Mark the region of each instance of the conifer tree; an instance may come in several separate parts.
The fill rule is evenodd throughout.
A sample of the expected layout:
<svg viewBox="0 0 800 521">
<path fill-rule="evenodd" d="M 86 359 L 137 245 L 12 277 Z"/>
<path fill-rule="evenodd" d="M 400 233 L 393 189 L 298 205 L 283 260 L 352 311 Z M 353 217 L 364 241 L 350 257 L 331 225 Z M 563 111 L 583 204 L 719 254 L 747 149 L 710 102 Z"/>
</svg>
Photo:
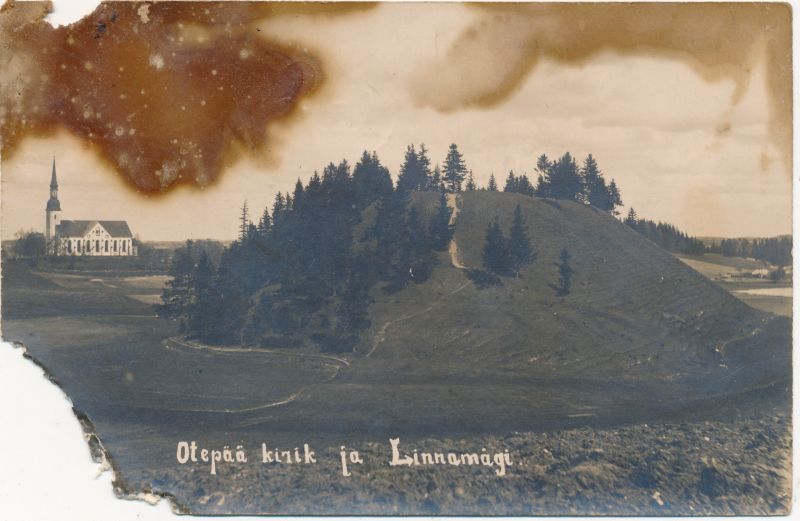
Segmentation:
<svg viewBox="0 0 800 521">
<path fill-rule="evenodd" d="M 419 159 L 418 155 L 413 144 L 407 146 L 403 164 L 401 165 L 400 172 L 398 176 L 397 189 L 402 191 L 409 192 L 420 189 L 421 184 L 424 185 L 427 180 L 422 177 Z"/>
<path fill-rule="evenodd" d="M 552 163 L 546 155 L 542 153 L 537 160 L 536 171 L 538 172 L 537 183 L 535 190 L 536 196 L 546 198 L 551 197 L 551 192 L 549 182 L 552 167 Z"/>
<path fill-rule="evenodd" d="M 268 207 L 265 207 L 261 217 L 259 221 L 257 231 L 259 235 L 263 238 L 268 236 L 272 225 L 272 221 L 270 216 Z"/>
<path fill-rule="evenodd" d="M 440 191 L 444 190 L 444 186 L 440 166 L 436 164 L 430 179 L 429 191 Z"/>
<path fill-rule="evenodd" d="M 278 225 L 282 219 L 285 208 L 286 210 L 285 200 L 282 193 L 278 192 L 275 197 L 275 200 L 273 204 L 273 208 L 272 217 L 274 225 Z"/>
<path fill-rule="evenodd" d="M 566 248 L 561 250 L 559 257 L 559 285 L 557 288 L 557 294 L 560 296 L 564 296 L 570 293 L 571 289 L 573 269 L 570 262 L 572 258 Z"/>
<path fill-rule="evenodd" d="M 531 197 L 535 195 L 535 190 L 526 174 L 517 177 L 517 192 Z"/>
<path fill-rule="evenodd" d="M 590 153 L 585 159 L 582 167 L 580 171 L 583 183 L 583 200 L 593 206 L 606 211 L 610 211 L 610 202 L 608 190 L 605 183 L 596 161 Z"/>
<path fill-rule="evenodd" d="M 490 176 L 487 187 L 487 190 L 493 192 L 497 192 L 498 188 L 497 183 L 495 177 L 492 172 Z"/>
<path fill-rule="evenodd" d="M 486 239 L 483 251 L 483 259 L 484 267 L 489 271 L 493 273 L 503 275 L 508 274 L 511 262 L 508 245 L 497 219 L 487 227 Z"/>
<path fill-rule="evenodd" d="M 171 278 L 167 282 L 161 297 L 162 303 L 157 306 L 157 314 L 161 317 L 180 321 L 182 333 L 186 328 L 185 319 L 192 296 L 191 280 L 194 269 L 193 250 L 193 242 L 189 239 L 183 247 L 177 249 L 171 262 L 168 273 Z"/>
<path fill-rule="evenodd" d="M 474 180 L 473 174 L 472 170 L 469 170 L 465 186 L 465 190 L 469 192 L 471 192 L 477 190 L 477 186 Z"/>
<path fill-rule="evenodd" d="M 515 211 L 509 238 L 509 249 L 511 269 L 515 276 L 519 278 L 519 273 L 522 268 L 535 260 L 536 254 L 531 246 L 528 234 L 527 226 L 522 214 L 520 204 L 515 207 Z"/>
<path fill-rule="evenodd" d="M 577 163 L 568 151 L 550 166 L 547 178 L 547 183 L 550 196 L 559 199 L 564 199 L 579 200 L 582 190 L 582 184 Z"/>
<path fill-rule="evenodd" d="M 359 209 L 365 208 L 381 197 L 390 194 L 393 189 L 391 177 L 388 169 L 381 164 L 377 155 L 374 151 L 370 154 L 365 149 L 360 160 L 355 166 L 352 177 L 353 187 L 355 194 L 356 203 Z"/>
<path fill-rule="evenodd" d="M 241 208 L 239 228 L 239 240 L 242 241 L 247 237 L 248 231 L 249 218 L 247 201 L 245 200 Z"/>
<path fill-rule="evenodd" d="M 438 183 L 434 184 L 432 179 L 431 162 L 428 154 L 428 150 L 423 142 L 422 144 L 421 142 L 418 154 L 418 159 L 421 181 L 419 188 L 420 190 L 433 191 L 439 190 Z"/>
<path fill-rule="evenodd" d="M 608 211 L 613 215 L 617 215 L 616 207 L 623 205 L 621 198 L 620 192 L 614 179 L 612 179 L 608 187 L 608 195 L 609 207 Z"/>
<path fill-rule="evenodd" d="M 191 275 L 190 283 L 192 290 L 192 297 L 187 308 L 187 321 L 188 329 L 194 335 L 204 340 L 209 340 L 214 336 L 213 332 L 215 324 L 215 320 L 218 310 L 217 292 L 214 284 L 215 280 L 215 269 L 204 249 L 200 254 L 198 261 Z"/>
<path fill-rule="evenodd" d="M 450 223 L 452 213 L 452 209 L 448 205 L 447 193 L 441 191 L 436 212 L 431 220 L 430 227 L 430 235 L 433 249 L 439 251 L 443 251 L 447 249 L 453 236 L 454 230 Z"/>
<path fill-rule="evenodd" d="M 462 183 L 465 177 L 467 170 L 462 154 L 459 151 L 457 145 L 454 143 L 450 145 L 445 161 L 442 174 L 443 180 L 447 188 L 452 192 L 456 193 L 461 191 L 462 187 Z"/>
<path fill-rule="evenodd" d="M 635 227 L 637 223 L 638 219 L 637 213 L 635 211 L 633 207 L 631 207 L 624 221 L 625 224 L 631 227 Z"/>
<path fill-rule="evenodd" d="M 505 185 L 503 191 L 508 193 L 509 192 L 517 192 L 517 179 L 512 169 L 508 175 L 506 179 Z"/>
</svg>

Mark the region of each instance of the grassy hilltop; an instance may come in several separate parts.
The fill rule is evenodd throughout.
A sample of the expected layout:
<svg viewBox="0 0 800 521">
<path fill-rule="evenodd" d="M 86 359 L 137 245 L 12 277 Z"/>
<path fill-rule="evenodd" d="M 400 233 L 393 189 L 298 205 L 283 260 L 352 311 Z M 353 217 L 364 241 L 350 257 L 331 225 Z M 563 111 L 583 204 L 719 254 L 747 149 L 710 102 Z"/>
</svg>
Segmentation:
<svg viewBox="0 0 800 521">
<path fill-rule="evenodd" d="M 486 415 L 520 428 L 531 427 L 553 418 L 589 420 L 648 411 L 690 411 L 697 400 L 772 392 L 790 383 L 790 321 L 751 308 L 662 249 L 606 213 L 578 203 L 531 198 L 517 194 L 480 191 L 460 195 L 454 237 L 464 269 L 454 268 L 447 252 L 442 253 L 433 275 L 423 284 L 412 284 L 394 295 L 375 290 L 369 312 L 371 327 L 362 335 L 352 366 L 329 384 L 320 385 L 307 395 L 307 406 L 324 418 L 327 410 L 314 404 L 343 402 L 355 405 L 356 411 L 375 411 L 380 423 L 387 426 L 444 425 L 453 428 L 486 425 Z M 517 277 L 501 277 L 499 284 L 487 284 L 480 273 L 486 228 L 497 216 L 503 229 L 508 230 L 517 203 L 521 208 L 538 258 Z M 575 269 L 571 293 L 563 297 L 556 294 L 558 253 L 568 248 Z M 415 194 L 414 203 L 422 214 L 433 212 L 434 194 Z"/>
</svg>

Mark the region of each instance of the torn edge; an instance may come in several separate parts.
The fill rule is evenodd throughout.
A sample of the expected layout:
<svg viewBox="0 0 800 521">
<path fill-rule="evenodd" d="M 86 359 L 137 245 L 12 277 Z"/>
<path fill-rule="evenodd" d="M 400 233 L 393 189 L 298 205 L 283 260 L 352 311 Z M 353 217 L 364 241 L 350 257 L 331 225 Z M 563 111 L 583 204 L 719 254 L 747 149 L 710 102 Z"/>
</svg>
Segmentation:
<svg viewBox="0 0 800 521">
<path fill-rule="evenodd" d="M 78 409 L 56 376 L 52 374 L 44 364 L 28 351 L 26 346 L 20 342 L 6 339 L 0 339 L 17 349 L 21 350 L 23 358 L 27 359 L 41 369 L 46 379 L 60 389 L 71 408 L 82 429 L 84 438 L 88 445 L 92 461 L 98 465 L 97 477 L 106 472 L 111 472 L 113 492 L 118 499 L 143 501 L 151 505 L 156 505 L 162 499 L 167 501 L 173 513 L 181 515 L 192 514 L 191 510 L 177 499 L 174 494 L 155 490 L 148 486 L 138 491 L 124 481 L 121 470 L 117 465 L 109 452 L 103 445 L 97 434 L 94 424 L 86 413 Z"/>
</svg>

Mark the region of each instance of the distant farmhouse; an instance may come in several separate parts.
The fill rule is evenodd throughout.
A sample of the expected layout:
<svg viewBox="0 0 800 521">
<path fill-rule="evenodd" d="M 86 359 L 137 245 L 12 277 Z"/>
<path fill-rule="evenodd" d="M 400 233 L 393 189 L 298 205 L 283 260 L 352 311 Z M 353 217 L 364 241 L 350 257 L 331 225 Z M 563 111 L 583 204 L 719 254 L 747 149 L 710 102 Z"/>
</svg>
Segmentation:
<svg viewBox="0 0 800 521">
<path fill-rule="evenodd" d="M 120 256 L 128 257 L 137 255 L 137 249 L 133 242 L 133 236 L 126 221 L 90 220 L 61 220 L 61 208 L 58 196 L 58 188 L 55 159 L 54 158 L 50 187 L 50 196 L 46 208 L 46 219 L 45 236 L 48 255 L 63 256 L 105 256 L 109 257 Z"/>
</svg>

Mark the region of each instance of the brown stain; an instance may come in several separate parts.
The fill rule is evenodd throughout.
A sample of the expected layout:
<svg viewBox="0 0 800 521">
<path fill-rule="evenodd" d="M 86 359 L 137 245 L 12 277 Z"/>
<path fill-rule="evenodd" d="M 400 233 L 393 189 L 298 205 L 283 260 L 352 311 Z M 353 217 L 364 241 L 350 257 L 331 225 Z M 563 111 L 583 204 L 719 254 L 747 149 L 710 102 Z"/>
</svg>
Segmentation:
<svg viewBox="0 0 800 521">
<path fill-rule="evenodd" d="M 236 2 L 104 2 L 94 12 L 68 27 L 54 28 L 43 19 L 52 9 L 50 2 L 8 2 L 0 8 L 0 44 L 3 67 L 0 73 L 0 152 L 5 160 L 11 158 L 25 137 L 52 136 L 62 127 L 78 137 L 116 172 L 123 175 L 138 192 L 160 193 L 180 183 L 208 186 L 222 170 L 244 154 L 264 155 L 269 148 L 268 123 L 294 117 L 299 100 L 316 92 L 325 80 L 322 60 L 304 49 L 271 41 L 253 22 L 277 14 L 334 16 L 371 8 L 368 4 Z"/>
<path fill-rule="evenodd" d="M 792 104 L 791 7 L 784 3 L 535 3 L 528 4 L 489 3 L 468 5 L 479 13 L 478 19 L 460 35 L 442 60 L 420 70 L 412 85 L 412 94 L 417 104 L 446 112 L 478 107 L 491 107 L 503 102 L 516 92 L 541 59 L 545 57 L 565 64 L 582 65 L 600 52 L 611 51 L 624 55 L 640 55 L 679 60 L 687 64 L 707 82 L 730 78 L 736 83 L 731 105 L 735 105 L 747 89 L 754 66 L 765 54 L 770 113 L 770 138 L 781 152 L 783 160 L 791 172 Z"/>
</svg>

